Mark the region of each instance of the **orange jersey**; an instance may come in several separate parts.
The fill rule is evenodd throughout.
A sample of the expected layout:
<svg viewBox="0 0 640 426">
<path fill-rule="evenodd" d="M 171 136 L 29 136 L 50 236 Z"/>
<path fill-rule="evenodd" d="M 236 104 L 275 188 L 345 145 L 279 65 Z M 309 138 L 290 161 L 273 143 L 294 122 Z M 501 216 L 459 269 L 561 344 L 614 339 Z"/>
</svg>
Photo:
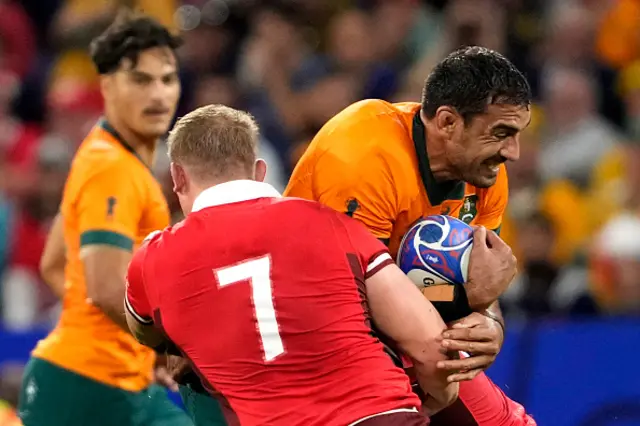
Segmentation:
<svg viewBox="0 0 640 426">
<path fill-rule="evenodd" d="M 436 181 L 430 169 L 425 140 L 425 130 L 419 115 L 420 103 L 403 103 L 393 104 L 379 100 L 364 100 L 350 106 L 331 119 L 318 133 L 297 165 L 284 195 L 314 200 L 348 214 L 364 223 L 376 237 L 387 241 L 392 255 L 396 255 L 402 238 L 413 223 L 426 215 L 445 214 L 459 218 L 470 224 L 482 225 L 490 229 L 499 230 L 508 198 L 507 169 L 502 165 L 495 185 L 487 189 L 477 188 L 461 181 L 440 183 Z"/>
<path fill-rule="evenodd" d="M 72 164 L 65 188 L 61 209 L 63 220 L 67 262 L 65 270 L 65 293 L 61 318 L 55 329 L 35 348 L 33 355 L 94 380 L 129 391 L 138 391 L 147 387 L 151 380 L 155 357 L 153 351 L 137 343 L 131 335 L 125 332 L 88 300 L 81 256 L 82 248 L 92 245 L 108 245 L 131 251 L 152 231 L 164 228 L 169 225 L 169 210 L 159 185 L 148 168 L 104 120 L 96 126 L 81 145 Z"/>
</svg>

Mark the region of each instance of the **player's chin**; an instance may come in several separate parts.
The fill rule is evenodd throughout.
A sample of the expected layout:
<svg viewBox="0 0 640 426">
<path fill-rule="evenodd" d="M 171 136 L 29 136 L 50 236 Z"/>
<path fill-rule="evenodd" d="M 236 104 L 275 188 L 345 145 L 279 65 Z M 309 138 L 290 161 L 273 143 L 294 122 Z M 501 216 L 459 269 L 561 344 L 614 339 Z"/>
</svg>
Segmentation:
<svg viewBox="0 0 640 426">
<path fill-rule="evenodd" d="M 497 179 L 497 174 L 493 175 L 494 174 L 481 173 L 483 174 L 477 174 L 464 180 L 472 185 L 478 188 L 488 188 L 492 186 L 496 183 Z"/>
<path fill-rule="evenodd" d="M 158 138 L 166 134 L 169 129 L 171 123 L 170 120 L 160 120 L 156 121 L 146 121 L 140 126 L 139 133 L 151 138 Z"/>
</svg>

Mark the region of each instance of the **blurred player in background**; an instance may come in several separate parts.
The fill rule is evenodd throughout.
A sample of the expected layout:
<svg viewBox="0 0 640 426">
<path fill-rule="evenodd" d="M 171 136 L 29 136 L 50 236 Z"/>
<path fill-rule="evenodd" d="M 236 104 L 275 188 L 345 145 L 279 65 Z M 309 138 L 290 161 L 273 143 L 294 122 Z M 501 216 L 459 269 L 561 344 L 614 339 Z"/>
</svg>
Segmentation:
<svg viewBox="0 0 640 426">
<path fill-rule="evenodd" d="M 117 425 L 179 426 L 192 424 L 185 413 L 171 403 L 164 389 L 154 383 L 155 353 L 139 344 L 128 332 L 122 305 L 125 288 L 124 277 L 134 249 L 149 232 L 169 225 L 169 212 L 160 188 L 149 168 L 153 161 L 157 140 L 168 131 L 180 94 L 175 51 L 181 41 L 155 21 L 143 16 L 124 15 L 91 44 L 91 56 L 101 78 L 105 117 L 97 124 L 78 149 L 67 180 L 60 210 L 49 237 L 41 263 L 42 276 L 56 294 L 64 299 L 62 315 L 55 329 L 37 345 L 26 368 L 18 412 L 26 426 Z M 162 379 L 163 368 L 156 366 L 156 379 Z"/>
<path fill-rule="evenodd" d="M 153 347 L 175 345 L 192 363 L 208 390 L 221 401 L 229 425 L 343 426 L 428 425 L 427 419 L 420 411 L 420 399 L 412 392 L 407 376 L 390 359 L 370 328 L 371 320 L 413 360 L 421 386 L 430 394 L 425 406 L 433 413 L 457 399 L 458 383 L 447 383 L 447 372 L 437 370 L 434 364 L 447 358 L 438 341 L 446 327 L 438 313 L 394 263 L 386 247 L 356 221 L 315 202 L 283 198 L 272 186 L 262 182 L 266 173 L 266 162 L 256 158 L 259 131 L 251 115 L 216 104 L 195 110 L 181 119 L 171 132 L 168 143 L 173 183 L 186 219 L 174 227 L 152 234 L 135 254 L 128 271 L 125 303 L 130 329 L 141 342 Z"/>
<path fill-rule="evenodd" d="M 531 92 L 525 77 L 503 56 L 486 48 L 468 47 L 454 52 L 437 65 L 425 82 L 422 103 L 391 104 L 380 100 L 365 100 L 352 105 L 331 119 L 318 133 L 294 170 L 285 194 L 318 201 L 363 222 L 374 235 L 387 244 L 392 255 L 396 256 L 401 239 L 415 221 L 430 214 L 447 214 L 480 227 L 476 228 L 468 281 L 464 287 L 458 285 L 450 298 L 431 298 L 444 320 L 449 322 L 468 315 L 443 334 L 443 350 L 466 351 L 471 357 L 439 363 L 439 368 L 452 370 L 451 381 L 461 381 L 459 400 L 432 418 L 432 426 L 509 426 L 533 424 L 521 406 L 508 399 L 482 372 L 492 363 L 500 349 L 504 336 L 504 324 L 495 300 L 506 288 L 515 274 L 515 259 L 507 245 L 494 234 L 499 232 L 508 196 L 507 174 L 504 162 L 519 158 L 519 134 L 529 125 Z"/>
</svg>

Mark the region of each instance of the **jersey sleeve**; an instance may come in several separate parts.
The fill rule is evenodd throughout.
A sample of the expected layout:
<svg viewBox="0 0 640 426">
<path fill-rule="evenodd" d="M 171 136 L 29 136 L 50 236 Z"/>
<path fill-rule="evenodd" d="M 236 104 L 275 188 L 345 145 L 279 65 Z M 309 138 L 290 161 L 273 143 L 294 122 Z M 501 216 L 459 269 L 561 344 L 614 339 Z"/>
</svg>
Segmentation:
<svg viewBox="0 0 640 426">
<path fill-rule="evenodd" d="M 502 165 L 495 184 L 487 189 L 486 196 L 479 214 L 476 224 L 481 225 L 489 229 L 499 233 L 503 217 L 508 201 L 508 180 L 506 166 Z"/>
<path fill-rule="evenodd" d="M 333 152 L 316 155 L 305 155 L 297 165 L 284 195 L 314 200 L 335 210 L 346 214 L 364 224 L 376 238 L 389 240 L 398 211 L 396 186 L 386 158 L 375 147 L 385 142 L 375 140 L 385 136 L 368 130 L 360 133 L 352 131 L 342 131 L 337 127 L 327 134 L 320 132 L 316 138 L 331 138 L 330 147 L 337 147 Z M 348 144 L 355 152 L 350 152 L 342 148 Z M 386 136 L 387 141 L 394 139 Z M 360 149 L 366 152 L 356 152 Z"/>
<path fill-rule="evenodd" d="M 138 231 L 138 225 L 142 216 L 143 206 L 142 195 L 136 185 L 131 171 L 123 164 L 117 163 L 104 168 L 89 178 L 80 191 L 76 204 L 79 226 L 81 247 L 93 245 L 105 245 L 131 251 Z"/>
<path fill-rule="evenodd" d="M 387 247 L 379 240 L 371 234 L 363 224 L 344 216 L 341 220 L 345 225 L 350 240 L 356 250 L 363 268 L 365 279 L 370 278 L 386 266 L 394 263 Z"/>
<path fill-rule="evenodd" d="M 134 254 L 128 268 L 126 280 L 125 306 L 128 312 L 140 323 L 146 325 L 153 323 L 151 306 L 148 298 L 144 280 L 144 261 L 148 248 L 148 244 L 144 243 Z"/>
</svg>

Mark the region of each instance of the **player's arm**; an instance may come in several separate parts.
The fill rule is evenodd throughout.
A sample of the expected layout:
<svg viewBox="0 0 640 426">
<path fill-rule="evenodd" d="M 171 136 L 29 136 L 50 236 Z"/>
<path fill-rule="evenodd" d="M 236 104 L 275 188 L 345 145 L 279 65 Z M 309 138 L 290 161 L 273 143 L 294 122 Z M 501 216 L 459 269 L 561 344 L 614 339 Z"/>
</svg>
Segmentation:
<svg viewBox="0 0 640 426">
<path fill-rule="evenodd" d="M 50 230 L 47 239 L 41 259 L 39 267 L 41 276 L 43 280 L 51 289 L 56 296 L 60 298 L 64 296 L 65 277 L 64 273 L 65 265 L 65 245 L 63 231 L 63 220 L 60 211 L 54 219 Z"/>
<path fill-rule="evenodd" d="M 439 371 L 436 367 L 437 363 L 448 359 L 446 351 L 441 348 L 441 334 L 447 327 L 434 307 L 420 292 L 408 277 L 396 266 L 384 245 L 369 233 L 365 227 L 345 217 L 340 217 L 348 231 L 352 243 L 358 251 L 360 264 L 364 265 L 366 295 L 373 321 L 378 329 L 397 344 L 399 349 L 412 359 L 418 381 L 423 391 L 429 395 L 428 403 L 432 412 L 445 407 L 456 400 L 458 393 L 458 386 L 447 381 L 447 372 Z"/>
<path fill-rule="evenodd" d="M 124 330 L 128 331 L 122 303 L 125 291 L 125 279 L 128 265 L 131 260 L 134 242 L 143 209 L 142 197 L 135 185 L 130 171 L 123 165 L 116 163 L 106 167 L 87 180 L 82 189 L 76 204 L 80 230 L 80 255 L 83 264 L 88 300 Z"/>
<path fill-rule="evenodd" d="M 448 360 L 446 352 L 441 349 L 441 334 L 447 327 L 431 303 L 425 299 L 417 288 L 396 265 L 391 262 L 390 256 L 386 254 L 389 263 L 366 279 L 366 293 L 373 320 L 380 331 L 393 340 L 404 353 L 411 358 L 420 387 L 429 397 L 426 402 L 431 413 L 443 408 L 454 402 L 458 395 L 458 385 L 447 381 L 448 372 L 436 369 L 437 362 Z"/>
<path fill-rule="evenodd" d="M 508 202 L 508 177 L 506 167 L 502 165 L 496 182 L 491 188 L 487 189 L 486 198 L 483 202 L 481 213 L 476 221 L 477 225 L 483 226 L 487 229 L 492 231 L 499 237 L 503 219 Z M 481 311 L 491 318 L 499 322 L 502 328 L 504 328 L 504 321 L 498 300 L 494 300 L 489 307 Z M 471 295 L 472 300 L 475 295 Z"/>
<path fill-rule="evenodd" d="M 463 351 L 471 354 L 471 357 L 440 362 L 438 368 L 449 369 L 452 373 L 449 379 L 457 381 L 470 380 L 490 366 L 498 355 L 504 340 L 505 325 L 497 298 L 507 289 L 516 271 L 516 260 L 510 248 L 499 237 L 495 230 L 499 231 L 508 199 L 508 186 L 506 170 L 503 165 L 496 184 L 487 190 L 481 208 L 481 214 L 477 220 L 479 226 L 474 231 L 474 244 L 470 261 L 469 280 L 464 287 L 471 308 L 477 311 L 460 320 L 443 334 L 445 344 L 448 349 Z"/>
<path fill-rule="evenodd" d="M 124 298 L 125 315 L 128 328 L 139 343 L 158 350 L 167 344 L 167 340 L 158 328 L 154 326 L 151 306 L 147 294 L 146 284 L 144 280 L 144 264 L 147 253 L 149 241 L 154 237 L 150 236 L 140 248 L 136 252 L 133 256 L 128 268 L 126 276 L 126 290 Z M 160 353 L 165 351 L 159 350 Z"/>
</svg>

